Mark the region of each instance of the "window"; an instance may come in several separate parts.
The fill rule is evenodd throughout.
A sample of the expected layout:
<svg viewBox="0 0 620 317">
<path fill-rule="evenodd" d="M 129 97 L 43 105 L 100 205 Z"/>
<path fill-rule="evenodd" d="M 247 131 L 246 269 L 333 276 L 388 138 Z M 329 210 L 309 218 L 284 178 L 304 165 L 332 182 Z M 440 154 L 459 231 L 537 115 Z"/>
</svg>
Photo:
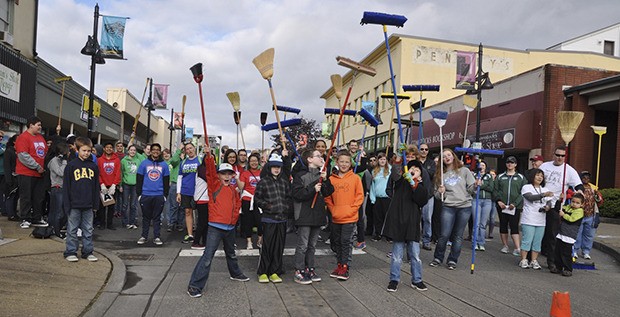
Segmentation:
<svg viewBox="0 0 620 317">
<path fill-rule="evenodd" d="M 604 52 L 602 52 L 606 55 L 609 55 L 614 56 L 615 50 L 615 42 L 613 41 L 604 41 Z"/>
</svg>

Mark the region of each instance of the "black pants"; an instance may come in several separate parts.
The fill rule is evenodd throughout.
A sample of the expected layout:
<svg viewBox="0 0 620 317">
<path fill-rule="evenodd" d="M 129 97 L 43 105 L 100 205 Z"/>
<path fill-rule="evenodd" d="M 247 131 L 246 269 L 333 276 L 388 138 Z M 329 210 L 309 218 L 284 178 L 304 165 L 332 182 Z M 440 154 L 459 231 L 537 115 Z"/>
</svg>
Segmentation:
<svg viewBox="0 0 620 317">
<path fill-rule="evenodd" d="M 97 211 L 97 216 L 100 227 L 103 228 L 108 227 L 106 228 L 111 228 L 113 227 L 113 223 L 115 204 L 110 205 L 105 207 L 101 204 L 100 205 L 100 210 Z"/>
<path fill-rule="evenodd" d="M 377 198 L 375 203 L 375 207 L 373 211 L 374 218 L 373 223 L 376 235 L 381 235 L 387 210 L 389 206 L 390 202 L 390 198 Z"/>
<path fill-rule="evenodd" d="M 242 237 L 247 239 L 252 237 L 253 233 L 252 229 L 255 225 L 257 228 L 257 232 L 258 236 L 263 236 L 263 230 L 261 220 L 261 213 L 256 209 L 250 211 L 250 201 L 242 200 L 242 214 L 240 215 L 241 231 Z"/>
<path fill-rule="evenodd" d="M 556 266 L 559 270 L 564 271 L 573 271 L 572 250 L 573 244 L 567 243 L 557 238 L 556 239 L 556 244 L 555 249 L 556 251 L 555 255 L 556 259 Z"/>
<path fill-rule="evenodd" d="M 541 253 L 547 257 L 547 264 L 549 268 L 556 267 L 556 264 L 560 264 L 559 259 L 556 258 L 556 236 L 558 232 L 559 228 L 559 215 L 554 208 L 546 213 L 546 223 L 545 230 L 542 242 Z"/>
<path fill-rule="evenodd" d="M 366 227 L 365 234 L 371 236 L 373 235 L 374 227 L 374 212 L 375 204 L 371 204 L 370 199 L 367 203 L 365 212 L 366 216 Z"/>
<path fill-rule="evenodd" d="M 439 238 L 441 231 L 441 219 L 442 201 L 439 199 L 435 198 L 431 198 L 431 199 L 435 199 L 434 202 L 433 212 L 432 219 L 432 230 L 431 241 L 433 241 L 437 242 Z"/>
<path fill-rule="evenodd" d="M 356 238 L 358 243 L 364 242 L 365 240 L 365 234 L 364 213 L 364 204 L 361 204 L 363 205 L 359 207 L 358 212 L 358 220 L 356 226 L 356 232 L 357 230 Z"/>
<path fill-rule="evenodd" d="M 35 221 L 41 220 L 43 215 L 42 212 L 43 204 L 45 197 L 44 178 L 19 175 L 17 177 L 18 181 L 20 206 L 20 216 L 22 220 Z"/>
<path fill-rule="evenodd" d="M 283 265 L 283 255 L 286 237 L 286 222 L 276 223 L 271 223 L 263 222 L 263 244 L 260 250 L 259 265 L 257 272 L 258 275 L 267 274 L 268 276 L 272 274 L 284 274 Z"/>
<path fill-rule="evenodd" d="M 332 237 L 331 242 L 332 250 L 335 250 L 338 264 L 343 264 L 350 265 L 351 260 L 352 248 L 351 241 L 352 235 L 356 225 L 356 223 L 341 224 L 337 224 L 333 223 L 332 226 Z"/>
<path fill-rule="evenodd" d="M 192 233 L 194 233 L 194 243 L 202 245 L 206 245 L 207 234 L 208 230 L 208 215 L 209 211 L 208 208 L 208 204 L 200 204 L 196 203 L 197 215 L 197 223 L 196 230 Z"/>
<path fill-rule="evenodd" d="M 161 222 L 161 215 L 163 210 L 164 204 L 164 196 L 163 195 L 159 196 L 142 196 L 139 202 L 142 212 L 142 237 L 148 238 L 148 235 L 151 223 L 152 223 L 153 227 L 153 234 L 154 238 L 160 238 Z M 113 216 L 115 209 L 113 205 L 107 207 L 108 213 L 108 217 Z M 112 226 L 110 221 L 108 223 L 108 229 Z"/>
</svg>

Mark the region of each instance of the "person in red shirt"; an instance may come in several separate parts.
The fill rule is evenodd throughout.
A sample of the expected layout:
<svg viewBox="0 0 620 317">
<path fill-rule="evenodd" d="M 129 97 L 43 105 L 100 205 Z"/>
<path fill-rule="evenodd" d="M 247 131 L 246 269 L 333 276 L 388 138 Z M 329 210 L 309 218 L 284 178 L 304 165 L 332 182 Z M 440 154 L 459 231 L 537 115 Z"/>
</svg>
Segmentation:
<svg viewBox="0 0 620 317">
<path fill-rule="evenodd" d="M 20 207 L 20 216 L 22 220 L 20 227 L 27 230 L 31 225 L 37 227 L 47 227 L 48 223 L 42 219 L 42 208 L 45 197 L 45 183 L 43 177 L 45 162 L 44 162 L 47 152 L 47 145 L 44 137 L 40 134 L 41 130 L 41 121 L 38 117 L 32 116 L 27 121 L 27 130 L 22 133 L 17 139 L 15 143 L 15 149 L 17 156 L 15 171 L 18 179 Z"/>
<path fill-rule="evenodd" d="M 121 165 L 119 159 L 114 151 L 114 146 L 112 142 L 106 142 L 104 145 L 104 154 L 96 161 L 99 168 L 99 178 L 101 193 L 103 195 L 108 195 L 114 197 L 115 192 L 121 181 Z M 98 217 L 100 229 L 105 229 L 106 227 L 110 230 L 115 230 L 113 224 L 114 208 L 114 204 L 101 208 L 99 211 Z M 118 190 L 122 190 L 120 186 Z"/>
<path fill-rule="evenodd" d="M 253 208 L 253 199 L 256 187 L 256 186 L 260 180 L 261 169 L 259 168 L 260 156 L 258 153 L 253 153 L 249 158 L 249 167 L 241 173 L 238 184 L 241 194 L 242 201 L 241 228 L 242 235 L 247 239 L 247 250 L 253 250 L 252 238 L 253 232 L 253 227 L 256 227 L 258 236 L 257 247 L 261 249 L 262 241 L 262 233 L 261 215 L 257 208 Z"/>
</svg>

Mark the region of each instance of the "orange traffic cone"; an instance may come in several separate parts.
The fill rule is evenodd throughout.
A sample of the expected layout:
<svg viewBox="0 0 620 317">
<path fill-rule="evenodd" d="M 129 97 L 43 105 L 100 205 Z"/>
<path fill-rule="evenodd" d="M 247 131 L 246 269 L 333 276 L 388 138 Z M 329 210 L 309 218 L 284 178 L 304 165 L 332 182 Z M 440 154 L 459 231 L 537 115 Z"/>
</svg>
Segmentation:
<svg viewBox="0 0 620 317">
<path fill-rule="evenodd" d="M 554 291 L 552 297 L 552 302 L 550 314 L 551 317 L 571 317 L 571 313 L 570 296 L 568 292 L 564 292 Z"/>
</svg>

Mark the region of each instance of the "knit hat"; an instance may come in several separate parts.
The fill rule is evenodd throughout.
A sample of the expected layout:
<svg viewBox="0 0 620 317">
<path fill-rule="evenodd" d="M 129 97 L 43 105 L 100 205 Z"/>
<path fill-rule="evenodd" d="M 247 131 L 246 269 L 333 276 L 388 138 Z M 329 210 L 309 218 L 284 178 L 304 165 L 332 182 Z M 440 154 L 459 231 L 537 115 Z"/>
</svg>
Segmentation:
<svg viewBox="0 0 620 317">
<path fill-rule="evenodd" d="M 281 167 L 283 165 L 282 156 L 276 153 L 272 153 L 270 157 L 269 158 L 268 162 L 270 166 L 277 166 Z"/>
</svg>

